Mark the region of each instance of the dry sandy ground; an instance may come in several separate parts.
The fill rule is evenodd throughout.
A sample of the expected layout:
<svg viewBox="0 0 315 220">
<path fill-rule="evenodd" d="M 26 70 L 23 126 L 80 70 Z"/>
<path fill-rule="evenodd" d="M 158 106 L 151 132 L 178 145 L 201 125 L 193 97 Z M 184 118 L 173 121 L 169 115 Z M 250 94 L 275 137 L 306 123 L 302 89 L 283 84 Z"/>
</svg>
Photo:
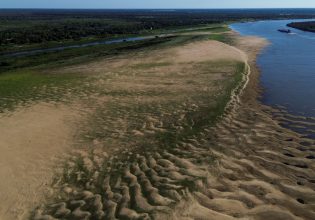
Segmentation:
<svg viewBox="0 0 315 220">
<path fill-rule="evenodd" d="M 135 55 L 119 56 L 83 65 L 79 65 L 60 70 L 60 72 L 69 72 L 75 73 L 82 72 L 91 74 L 92 73 L 107 74 L 107 72 L 114 72 L 118 69 L 123 67 L 127 69 L 134 65 L 140 64 L 165 63 L 165 67 L 174 62 L 181 65 L 196 62 L 214 61 L 225 60 L 244 61 L 244 57 L 234 48 L 220 42 L 211 40 L 201 41 L 184 45 L 179 47 L 172 47 L 168 49 L 159 50 L 155 50 L 149 53 L 144 52 L 136 53 Z M 179 68 L 178 65 L 170 65 L 173 67 Z"/>
<path fill-rule="evenodd" d="M 21 108 L 10 114 L 0 115 L 0 175 L 1 179 L 0 184 L 0 219 L 6 220 L 15 219 L 25 219 L 28 214 L 30 209 L 40 200 L 44 198 L 44 195 L 49 195 L 48 186 L 50 186 L 54 172 L 53 168 L 54 164 L 58 161 L 58 157 L 67 151 L 71 145 L 72 132 L 70 125 L 72 114 L 67 107 L 41 103 L 27 108 Z"/>
<path fill-rule="evenodd" d="M 76 107 L 70 106 L 42 103 L 19 108 L 14 112 L 0 115 L 0 176 L 5 177 L 0 183 L 0 219 L 8 220 L 15 219 L 26 219 L 34 207 L 40 202 L 50 197 L 53 192 L 51 188 L 52 178 L 56 173 L 57 165 L 63 164 L 62 159 L 76 142 L 72 139 L 76 132 L 73 121 L 78 121 L 80 117 L 75 112 Z M 213 91 L 221 89 L 213 84 L 221 80 L 233 70 L 229 67 L 221 68 L 218 73 L 216 68 L 207 74 L 197 77 L 193 64 L 204 62 L 231 60 L 240 61 L 239 54 L 226 45 L 215 41 L 209 41 L 190 44 L 179 48 L 172 48 L 151 52 L 149 57 L 145 54 L 138 54 L 131 59 L 127 57 L 121 57 L 65 70 L 67 72 L 76 71 L 91 73 L 96 78 L 96 82 L 90 87 L 99 87 L 101 92 L 109 88 L 112 93 L 123 91 L 135 93 L 138 103 L 153 103 L 157 101 L 159 97 L 151 98 L 141 94 L 148 92 L 167 91 L 171 93 L 179 92 L 171 97 L 166 97 L 166 106 L 170 102 L 186 99 L 187 93 L 194 94 L 206 90 Z M 114 137 L 104 139 L 114 146 L 118 143 L 112 140 L 118 139 L 115 130 L 122 134 L 126 124 L 131 123 L 130 119 L 126 119 L 127 112 L 122 118 L 115 110 L 113 118 L 109 113 L 105 118 L 96 118 L 108 126 L 109 133 Z M 94 95 L 90 97 L 98 105 L 87 103 L 80 106 L 80 112 L 92 112 L 101 107 L 109 109 L 106 105 L 111 102 L 127 105 L 134 105 L 134 100 L 128 97 L 118 99 L 109 95 Z M 144 120 L 142 117 L 139 130 L 134 129 L 130 131 L 134 139 L 139 139 L 139 134 L 145 140 L 147 136 L 163 130 L 161 123 L 156 116 L 146 114 Z M 182 118 L 184 113 L 191 108 L 195 108 L 195 104 L 186 100 L 185 106 L 186 110 L 177 116 Z M 100 145 L 98 139 L 92 139 L 92 145 Z M 161 114 L 171 114 L 175 109 L 166 110 Z M 200 84 L 194 85 L 186 84 L 189 80 Z M 107 128 L 101 127 L 101 132 L 106 134 Z M 142 63 L 150 66 L 142 68 Z M 80 155 L 87 153 L 78 150 Z M 123 143 L 119 142 L 119 146 L 123 147 Z M 136 115 L 131 116 L 135 118 L 140 118 Z M 107 146 L 108 153 L 111 148 Z M 91 125 L 84 124 L 83 127 Z M 100 156 L 104 156 L 103 151 Z M 134 75 L 130 76 L 131 71 Z"/>
<path fill-rule="evenodd" d="M 286 219 L 315 219 L 315 202 L 314 141 L 298 135 L 279 126 L 277 122 L 271 119 L 270 109 L 261 105 L 257 100 L 259 94 L 258 79 L 258 72 L 255 66 L 255 57 L 262 47 L 267 44 L 264 40 L 255 38 L 242 38 L 237 46 L 248 54 L 248 62 L 250 66 L 251 75 L 246 79 L 250 79 L 240 97 L 234 96 L 226 116 L 213 128 L 205 128 L 196 135 L 188 139 L 183 140 L 170 148 L 157 148 L 141 149 L 141 151 L 125 150 L 119 155 L 125 155 L 124 160 L 116 156 L 108 157 L 102 156 L 100 152 L 94 152 L 90 155 L 80 154 L 93 174 L 91 181 L 84 188 L 66 188 L 70 198 L 48 206 L 45 210 L 38 209 L 35 219 L 54 217 L 91 219 L 212 219 L 269 219 L 273 220 Z M 100 158 L 108 162 L 107 175 L 101 177 L 97 177 Z M 230 48 L 231 52 L 239 51 L 238 57 L 244 57 L 242 52 L 234 48 Z M 197 54 L 194 49 L 186 49 L 193 55 Z M 94 187 L 101 183 L 99 193 Z M 218 159 L 214 165 L 213 159 L 215 155 Z"/>
<path fill-rule="evenodd" d="M 212 102 L 223 87 L 219 84 L 234 73 L 235 63 L 243 60 L 238 51 L 222 43 L 215 41 L 202 41 L 178 47 L 147 52 L 140 52 L 130 55 L 125 55 L 84 65 L 76 66 L 61 70 L 60 75 L 64 72 L 71 73 L 82 73 L 89 74 L 96 79 L 92 82 L 89 82 L 95 91 L 89 98 L 90 102 L 85 109 L 94 109 L 88 124 L 82 124 L 82 130 L 86 130 L 85 135 L 94 143 L 98 145 L 106 145 L 106 151 L 119 148 L 134 146 L 141 139 L 151 139 L 146 136 L 163 130 L 172 120 L 180 123 L 180 118 L 193 108 L 202 104 L 203 100 L 199 100 L 201 94 L 205 94 L 203 98 L 208 98 L 207 103 Z"/>
<path fill-rule="evenodd" d="M 83 71 L 92 74 L 96 80 L 92 86 L 99 88 L 98 95 L 89 98 L 94 103 L 93 110 L 102 113 L 94 115 L 99 127 L 91 127 L 98 136 L 88 133 L 94 143 L 107 145 L 102 148 L 76 151 L 69 159 L 67 166 L 68 182 L 61 187 L 60 197 L 55 201 L 36 210 L 34 219 L 186 219 L 269 219 L 273 220 L 286 219 L 315 219 L 315 202 L 314 141 L 298 135 L 281 127 L 271 116 L 271 109 L 261 105 L 257 100 L 260 90 L 258 84 L 258 72 L 255 66 L 256 54 L 267 44 L 264 40 L 256 38 L 240 38 L 236 47 L 231 47 L 215 41 L 206 41 L 189 44 L 177 49 L 172 48 L 160 51 L 153 51 L 150 55 L 141 53 L 131 57 L 121 57 L 70 68 L 62 71 L 71 72 Z M 251 74 L 245 78 L 247 83 L 240 96 L 234 96 L 224 118 L 214 127 L 205 127 L 196 134 L 177 142 L 175 146 L 163 147 L 150 140 L 154 135 L 163 133 L 170 126 L 181 131 L 187 122 L 189 115 L 203 107 L 206 99 L 211 103 L 216 98 L 208 95 L 204 101 L 197 98 L 205 94 L 220 92 L 220 83 L 232 73 L 231 67 L 221 68 L 206 66 L 207 73 L 200 63 L 213 62 L 222 63 L 227 57 L 235 61 L 246 61 Z M 139 107 L 146 107 L 143 113 L 139 113 Z M 189 121 L 192 130 L 196 121 Z M 106 132 L 106 136 L 99 136 Z M 152 108 L 157 111 L 150 112 Z"/>
<path fill-rule="evenodd" d="M 38 209 L 34 218 L 39 219 L 51 218 L 49 214 L 56 218 L 75 219 L 139 219 L 158 218 L 161 212 L 170 214 L 171 210 L 184 195 L 185 186 L 193 185 L 196 179 L 204 179 L 207 175 L 204 164 L 200 167 L 185 158 L 184 152 L 180 152 L 179 148 L 168 149 L 168 145 L 162 146 L 159 140 L 169 128 L 179 133 L 183 130 L 193 131 L 195 123 L 199 123 L 198 118 L 202 109 L 211 107 L 224 88 L 224 83 L 234 75 L 237 62 L 244 62 L 245 57 L 237 49 L 216 41 L 200 41 L 173 48 L 138 53 L 133 56 L 127 56 L 95 62 L 88 65 L 72 67 L 61 71 L 72 72 L 84 72 L 95 76 L 96 80 L 92 87 L 100 87 L 99 95 L 94 97 L 93 103 L 98 103 L 95 107 L 96 113 L 94 123 L 84 127 L 88 128 L 92 127 L 97 134 L 93 142 L 105 145 L 103 149 L 96 150 L 78 151 L 69 159 L 66 183 L 61 187 L 63 196 L 58 203 L 53 203 L 43 209 Z M 200 162 L 210 162 L 214 159 L 212 153 L 200 150 L 197 154 L 195 159 L 204 154 Z M 82 161 L 82 168 L 76 166 L 77 161 Z M 179 162 L 174 164 L 168 160 Z M 137 162 L 141 160 L 141 165 Z"/>
</svg>

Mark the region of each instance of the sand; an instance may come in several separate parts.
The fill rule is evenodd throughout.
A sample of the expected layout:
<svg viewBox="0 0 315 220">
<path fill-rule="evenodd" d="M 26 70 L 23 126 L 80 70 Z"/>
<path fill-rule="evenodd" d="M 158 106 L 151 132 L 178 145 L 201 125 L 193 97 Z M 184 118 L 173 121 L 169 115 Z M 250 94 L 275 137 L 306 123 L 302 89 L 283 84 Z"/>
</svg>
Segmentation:
<svg viewBox="0 0 315 220">
<path fill-rule="evenodd" d="M 177 49 L 175 49 L 173 58 L 175 62 L 179 63 L 184 62 L 201 62 L 213 60 L 231 60 L 244 61 L 244 57 L 242 54 L 240 57 L 240 52 L 223 43 L 216 41 L 208 40 L 210 41 L 192 43 L 192 44 L 185 45 Z M 168 51 L 165 53 L 172 53 L 172 51 Z"/>
<path fill-rule="evenodd" d="M 178 219 L 276 219 L 315 219 L 315 187 L 314 140 L 310 140 L 282 127 L 272 117 L 272 109 L 256 101 L 260 94 L 259 81 L 259 72 L 255 63 L 257 54 L 268 44 L 265 40 L 253 37 L 243 38 L 231 33 L 238 41 L 233 47 L 213 41 L 204 41 L 188 44 L 183 47 L 154 51 L 150 54 L 140 53 L 130 57 L 122 56 L 73 67 L 57 71 L 76 72 L 85 72 L 94 76 L 96 80 L 93 85 L 103 88 L 107 92 L 89 97 L 96 105 L 90 105 L 91 113 L 95 110 L 102 113 L 97 115 L 96 119 L 99 124 L 100 134 L 107 133 L 104 137 L 99 137 L 93 141 L 99 147 L 77 150 L 69 155 L 67 170 L 71 181 L 74 177 L 79 184 L 68 182 L 60 186 L 58 201 L 51 202 L 35 210 L 34 219 Z M 196 111 L 201 103 L 196 103 L 197 95 L 219 92 L 221 80 L 229 76 L 231 69 L 225 68 L 213 69 L 208 78 L 202 78 L 203 72 L 197 72 L 195 65 L 206 62 L 221 62 L 227 59 L 246 62 L 248 73 L 244 75 L 243 82 L 240 86 L 241 92 L 232 91 L 232 98 L 224 116 L 214 127 L 205 127 L 196 134 L 169 147 L 155 146 L 156 142 L 151 141 L 150 137 L 164 132 L 168 121 L 176 129 L 181 130 L 188 113 Z M 149 112 L 141 113 L 132 111 L 131 105 L 142 106 L 145 102 L 149 107 L 158 109 L 162 114 Z M 152 96 L 145 95 L 148 91 L 152 94 L 160 94 Z M 76 165 L 80 160 L 80 170 Z M 189 122 L 193 128 L 195 122 Z M 139 140 L 146 140 L 145 145 Z"/>
<path fill-rule="evenodd" d="M 25 108 L 20 108 L 14 112 L 6 115 L 1 115 L 0 122 L 0 174 L 1 178 L 0 185 L 0 219 L 8 220 L 12 219 L 26 219 L 31 209 L 41 200 L 46 196 L 49 196 L 49 191 L 53 175 L 55 173 L 54 169 L 58 161 L 59 156 L 67 152 L 71 145 L 72 130 L 69 121 L 73 115 L 66 106 L 57 106 L 50 104 L 41 103 Z"/>
<path fill-rule="evenodd" d="M 217 174 L 208 178 L 208 183 L 201 188 L 200 192 L 195 192 L 190 195 L 191 201 L 178 206 L 175 218 L 180 219 L 232 219 L 236 218 L 247 219 L 315 219 L 314 162 L 309 155 L 313 155 L 314 149 L 314 141 L 303 137 L 279 126 L 277 122 L 272 119 L 269 107 L 263 106 L 257 101 L 260 91 L 258 84 L 259 73 L 255 65 L 255 58 L 260 49 L 268 43 L 261 39 L 252 37 L 239 38 L 237 46 L 248 54 L 251 70 L 250 80 L 240 98 L 240 103 L 233 106 L 228 114 L 213 130 L 215 138 L 212 152 L 216 154 L 221 158 L 218 167 Z M 183 214 L 182 207 L 190 207 L 190 203 L 194 206 L 193 210 L 188 209 Z M 307 147 L 303 146 L 306 142 Z"/>
<path fill-rule="evenodd" d="M 102 146 L 98 151 L 89 149 L 76 152 L 70 159 L 67 171 L 69 178 L 75 176 L 79 182 L 89 176 L 87 181 L 82 185 L 69 184 L 61 186 L 61 191 L 71 192 L 63 196 L 60 203 L 49 204 L 46 208 L 37 210 L 34 219 L 49 218 L 49 214 L 55 217 L 72 218 L 138 219 L 159 218 L 161 213 L 170 213 L 175 205 L 184 197 L 185 185 L 193 185 L 196 180 L 203 179 L 208 175 L 206 163 L 201 166 L 194 163 L 201 158 L 211 161 L 214 154 L 206 149 L 195 148 L 188 140 L 173 149 L 169 149 L 160 146 L 156 139 L 157 135 L 162 135 L 170 127 L 180 132 L 190 122 L 188 116 L 193 112 L 198 112 L 200 108 L 209 106 L 218 94 L 222 93 L 222 84 L 233 75 L 236 63 L 245 61 L 245 57 L 239 50 L 222 43 L 210 40 L 191 43 L 181 46 L 126 56 L 121 56 L 114 59 L 106 59 L 85 65 L 72 67 L 60 71 L 85 73 L 95 76 L 94 87 L 99 87 L 107 93 L 100 91 L 100 95 L 94 97 L 97 113 L 93 124 L 83 126 L 87 128 L 93 128 L 99 131 L 94 142 Z M 75 165 L 77 161 L 83 161 L 83 168 L 78 169 Z M 182 149 L 187 147 L 189 153 L 185 154 Z M 106 194 L 98 194 L 99 189 Z"/>
</svg>

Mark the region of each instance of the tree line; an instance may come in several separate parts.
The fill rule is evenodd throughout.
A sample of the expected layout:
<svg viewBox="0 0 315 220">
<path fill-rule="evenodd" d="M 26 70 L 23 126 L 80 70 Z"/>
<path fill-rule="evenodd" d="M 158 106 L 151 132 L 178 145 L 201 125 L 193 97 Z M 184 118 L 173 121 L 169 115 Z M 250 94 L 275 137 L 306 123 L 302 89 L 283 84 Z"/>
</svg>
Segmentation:
<svg viewBox="0 0 315 220">
<path fill-rule="evenodd" d="M 54 41 L 73 40 L 77 40 L 89 36 L 105 38 L 117 35 L 132 34 L 137 34 L 145 30 L 158 29 L 217 23 L 225 21 L 245 20 L 256 19 L 308 18 L 315 17 L 315 10 L 309 9 L 298 10 L 282 9 L 273 9 L 271 10 L 0 10 L 0 45 L 16 44 L 39 43 Z"/>
<path fill-rule="evenodd" d="M 315 32 L 315 21 L 310 21 L 308 22 L 293 22 L 287 25 L 288 26 L 294 28 L 299 29 L 304 31 Z"/>
</svg>

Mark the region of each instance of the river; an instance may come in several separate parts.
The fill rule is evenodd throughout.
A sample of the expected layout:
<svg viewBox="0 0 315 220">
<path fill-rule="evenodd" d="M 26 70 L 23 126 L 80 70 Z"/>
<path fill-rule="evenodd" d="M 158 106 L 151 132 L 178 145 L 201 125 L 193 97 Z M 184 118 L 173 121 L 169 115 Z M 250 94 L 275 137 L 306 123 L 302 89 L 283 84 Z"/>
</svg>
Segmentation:
<svg viewBox="0 0 315 220">
<path fill-rule="evenodd" d="M 271 21 L 262 21 L 232 24 L 231 28 L 243 35 L 247 35 L 263 37 L 269 41 L 270 45 L 264 49 L 257 59 L 257 65 L 261 71 L 260 80 L 263 90 L 263 94 L 261 100 L 264 104 L 280 109 L 285 113 L 283 121 L 283 125 L 308 136 L 315 139 L 315 33 L 306 32 L 291 28 L 292 34 L 282 33 L 276 30 L 283 28 L 289 23 L 298 20 L 273 20 Z M 293 118 L 295 120 L 288 120 Z"/>
<path fill-rule="evenodd" d="M 100 45 L 105 45 L 121 43 L 126 42 L 131 42 L 147 40 L 153 39 L 157 37 L 164 37 L 173 36 L 170 34 L 159 34 L 161 35 L 147 36 L 131 37 L 115 39 L 98 41 L 91 42 L 78 44 L 65 46 L 54 47 L 50 48 L 36 49 L 23 51 L 15 52 L 5 53 L 1 55 L 0 53 L 0 56 L 5 57 L 12 57 L 27 56 L 39 54 L 47 52 L 55 52 L 65 50 L 67 49 L 80 48 L 95 46 Z"/>
</svg>

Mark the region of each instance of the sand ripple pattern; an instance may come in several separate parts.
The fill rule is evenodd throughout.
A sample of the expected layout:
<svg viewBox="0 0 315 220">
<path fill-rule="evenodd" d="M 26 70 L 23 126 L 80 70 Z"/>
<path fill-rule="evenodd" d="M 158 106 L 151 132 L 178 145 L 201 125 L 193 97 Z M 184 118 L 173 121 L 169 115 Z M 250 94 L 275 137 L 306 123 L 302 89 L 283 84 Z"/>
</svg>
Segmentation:
<svg viewBox="0 0 315 220">
<path fill-rule="evenodd" d="M 177 219 L 183 220 L 198 219 L 258 219 L 278 220 L 305 219 L 310 220 L 315 219 L 315 140 L 309 139 L 280 126 L 271 116 L 268 112 L 255 102 L 243 101 L 240 105 L 236 103 L 226 116 L 215 127 L 205 128 L 191 138 L 180 141 L 175 146 L 163 147 L 148 146 L 140 149 L 124 150 L 109 157 L 103 150 L 94 150 L 88 153 L 78 151 L 73 157 L 69 159 L 66 177 L 79 185 L 72 184 L 64 185 L 58 202 L 37 209 L 33 216 L 35 220 L 66 219 Z M 244 97 L 248 97 L 245 91 Z"/>
<path fill-rule="evenodd" d="M 315 140 L 315 118 L 313 117 L 300 116 L 289 114 L 286 108 L 284 107 L 279 106 L 279 107 L 272 109 L 271 113 L 276 120 L 279 121 L 281 126 L 288 128 L 294 131 L 303 135 L 308 138 Z"/>
<path fill-rule="evenodd" d="M 258 219 L 315 219 L 315 174 L 314 170 L 315 148 L 314 141 L 300 137 L 296 134 L 278 126 L 264 113 L 257 114 L 249 109 L 235 109 L 238 114 L 233 114 L 225 118 L 216 128 L 203 130 L 198 137 L 181 142 L 175 147 L 167 149 L 148 149 L 143 152 L 139 151 L 130 152 L 126 150 L 118 156 L 108 157 L 106 153 L 96 150 L 88 154 L 79 151 L 74 158 L 81 158 L 83 168 L 88 170 L 89 176 L 84 176 L 75 170 L 71 170 L 71 164 L 76 161 L 69 161 L 69 175 L 77 175 L 73 178 L 82 180 L 82 188 L 78 189 L 65 186 L 63 190 L 68 199 L 36 211 L 34 219 L 208 219 L 231 219 L 235 218 Z M 241 120 L 239 114 L 247 114 L 247 120 Z"/>
<path fill-rule="evenodd" d="M 315 167 L 314 158 L 315 144 L 313 140 L 302 137 L 279 126 L 275 121 L 271 120 L 269 115 L 261 112 L 253 111 L 249 108 L 237 109 L 216 128 L 222 131 L 216 137 L 219 144 L 211 151 L 217 155 L 220 159 L 219 172 L 217 178 L 210 179 L 204 193 L 197 192 L 195 195 L 199 204 L 218 213 L 227 215 L 221 219 L 228 219 L 227 217 L 258 219 L 315 219 Z M 203 195 L 212 195 L 209 198 Z"/>
<path fill-rule="evenodd" d="M 170 216 L 174 207 L 179 201 L 188 196 L 189 190 L 200 187 L 209 174 L 206 164 L 213 159 L 213 154 L 208 149 L 203 147 L 195 141 L 191 140 L 186 143 L 179 144 L 176 148 L 162 150 L 156 149 L 152 151 L 134 154 L 127 151 L 123 152 L 119 159 L 117 156 L 108 157 L 103 153 L 95 151 L 88 155 L 82 152 L 78 152 L 78 156 L 82 158 L 82 166 L 90 172 L 89 179 L 70 169 L 68 174 L 75 175 L 77 179 L 83 178 L 84 185 L 86 190 L 78 190 L 68 187 L 64 187 L 64 192 L 68 194 L 69 200 L 50 205 L 45 211 L 39 209 L 36 211 L 34 219 L 154 219 L 162 215 Z M 91 193 L 96 188 L 102 190 L 97 193 Z M 102 171 L 106 171 L 106 175 L 99 175 Z M 70 161 L 69 165 L 74 161 Z"/>
</svg>

